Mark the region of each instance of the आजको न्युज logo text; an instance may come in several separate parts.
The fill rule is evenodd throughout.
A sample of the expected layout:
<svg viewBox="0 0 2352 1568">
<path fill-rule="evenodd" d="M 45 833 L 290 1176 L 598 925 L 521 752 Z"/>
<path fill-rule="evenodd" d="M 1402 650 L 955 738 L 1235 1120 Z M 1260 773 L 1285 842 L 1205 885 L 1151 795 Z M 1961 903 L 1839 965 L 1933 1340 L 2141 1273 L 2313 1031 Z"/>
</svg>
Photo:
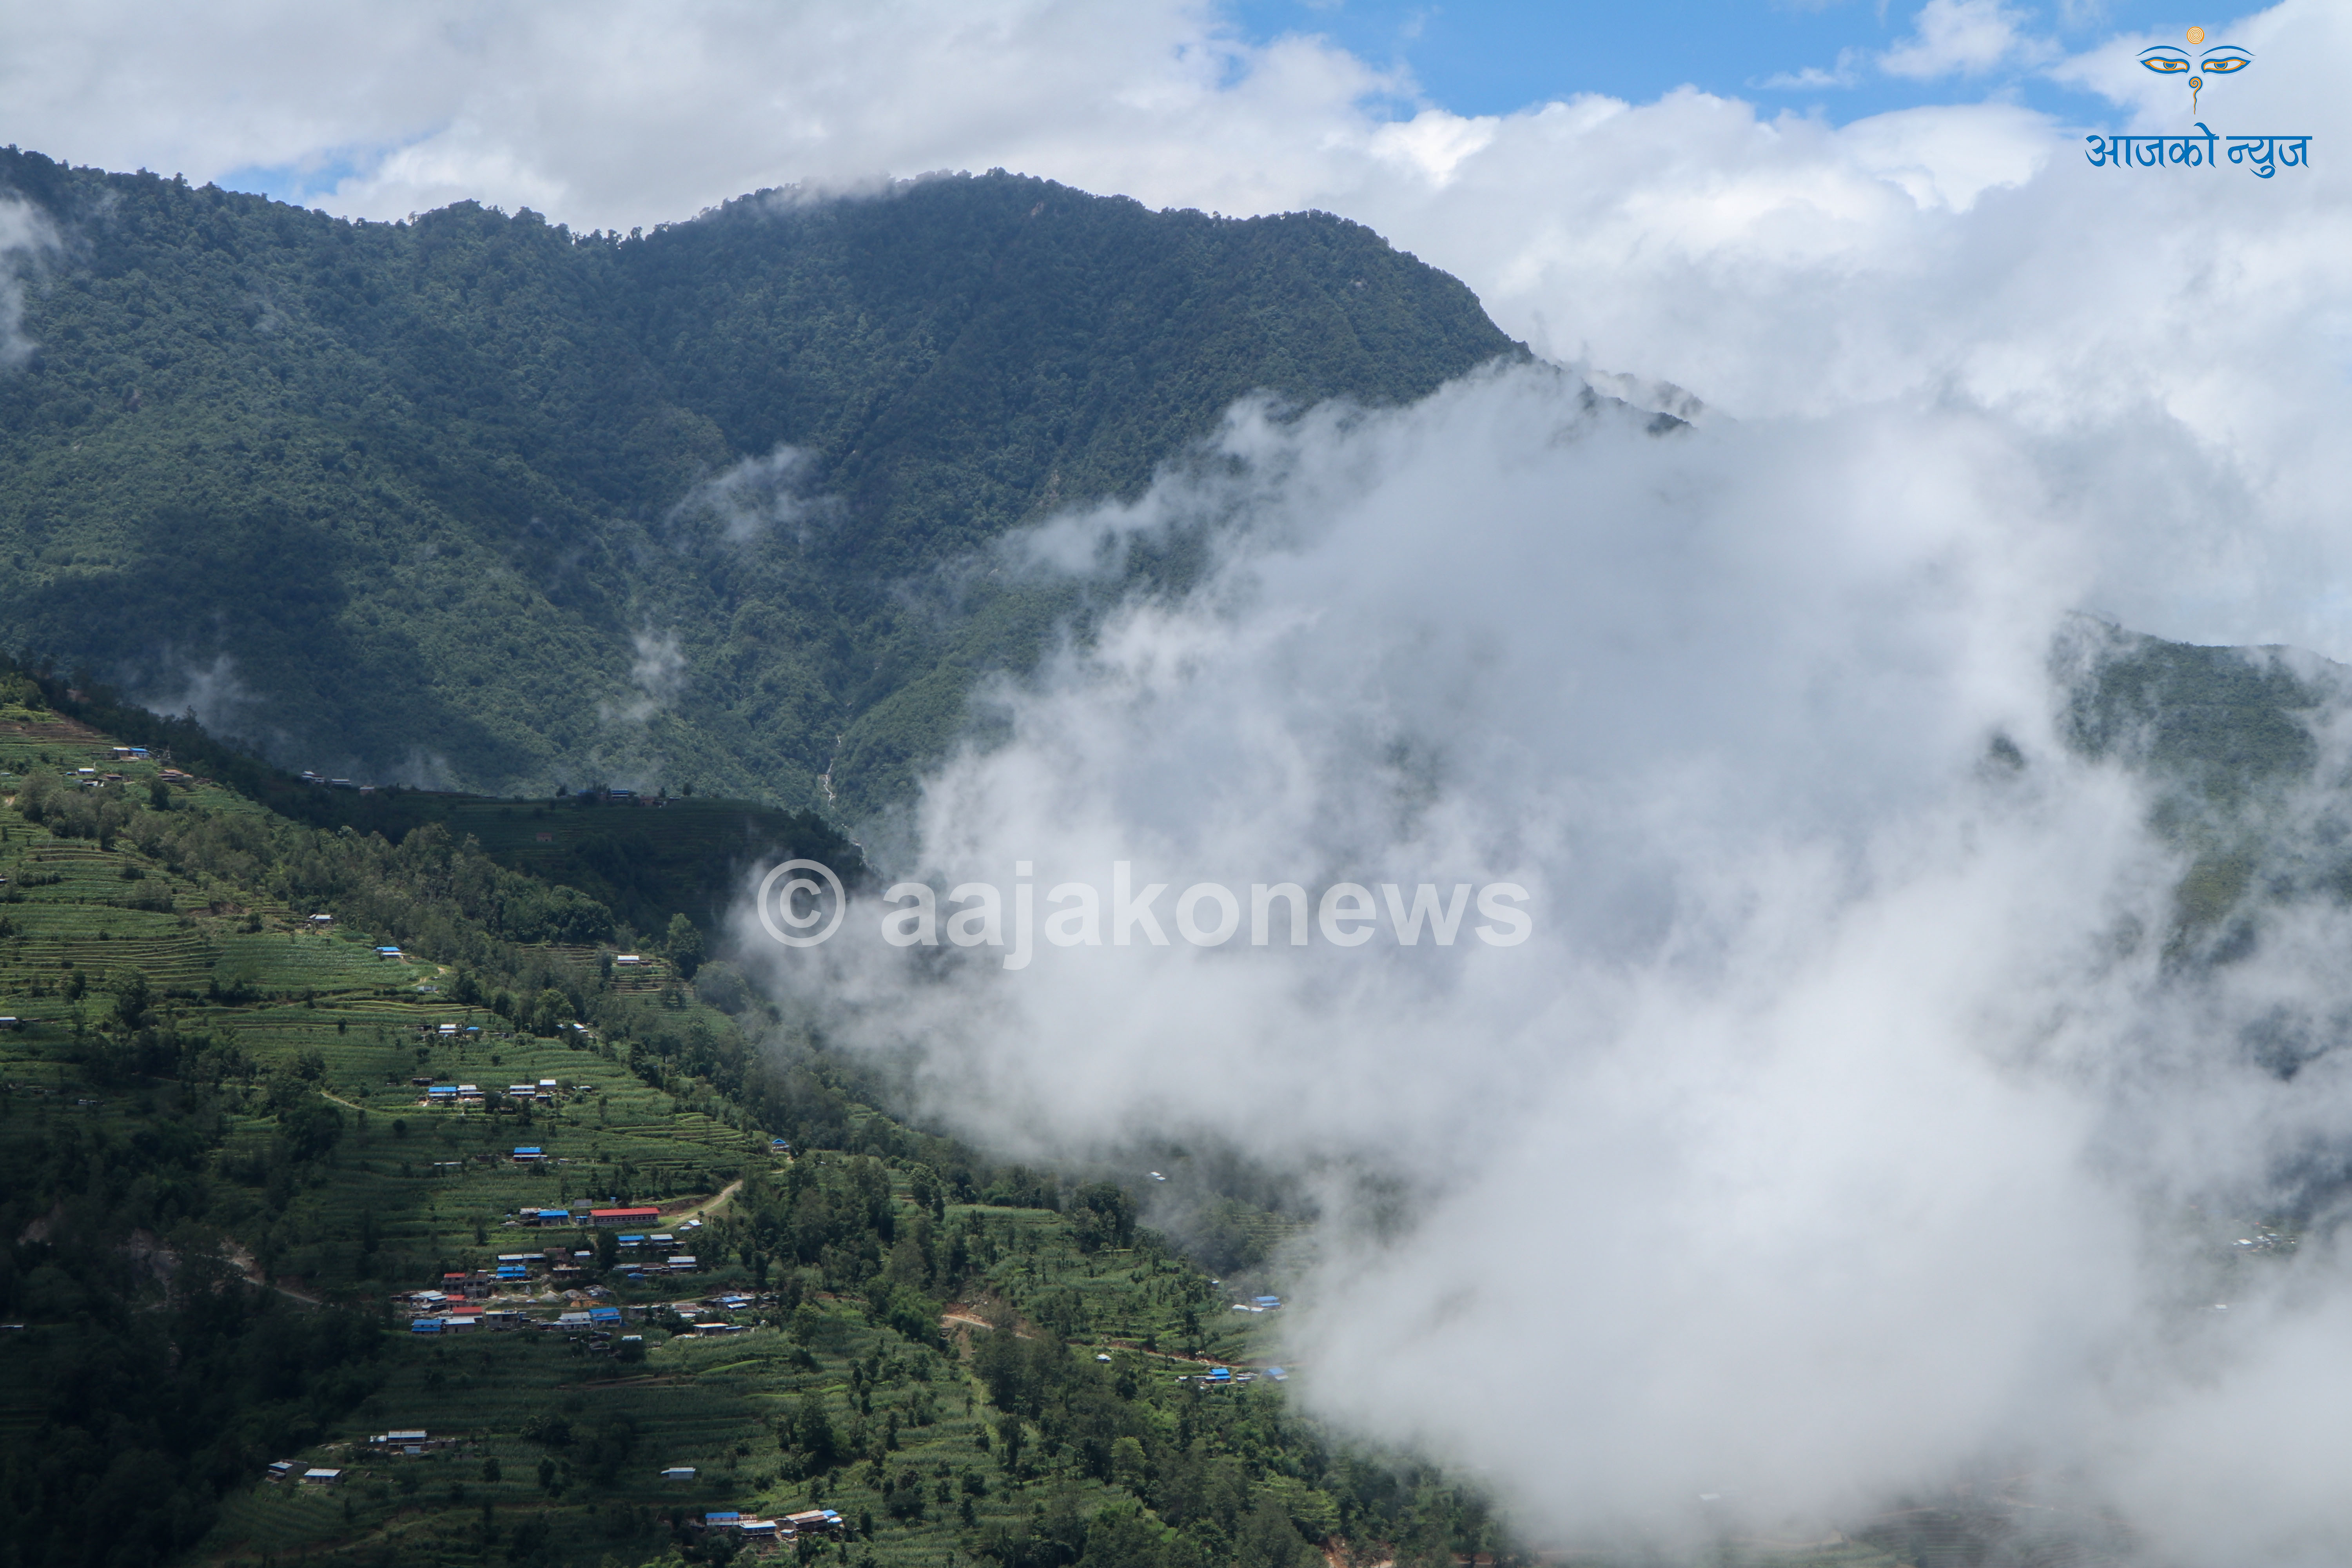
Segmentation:
<svg viewBox="0 0 2352 1568">
<path fill-rule="evenodd" d="M 2309 167 L 2311 135 L 2219 135 L 2199 120 L 2193 134 L 2162 135 L 2086 136 L 2088 162 L 2095 165 L 2217 167 L 2221 154 L 2265 180 L 2273 177 L 2280 167 Z M 2161 76 L 2185 76 L 2194 114 L 2209 78 L 2233 76 L 2252 65 L 2252 52 L 2232 44 L 2208 46 L 2205 29 L 2194 26 L 2186 31 L 2188 49 L 2168 45 L 2150 47 L 2138 57 L 2144 68 Z"/>
</svg>

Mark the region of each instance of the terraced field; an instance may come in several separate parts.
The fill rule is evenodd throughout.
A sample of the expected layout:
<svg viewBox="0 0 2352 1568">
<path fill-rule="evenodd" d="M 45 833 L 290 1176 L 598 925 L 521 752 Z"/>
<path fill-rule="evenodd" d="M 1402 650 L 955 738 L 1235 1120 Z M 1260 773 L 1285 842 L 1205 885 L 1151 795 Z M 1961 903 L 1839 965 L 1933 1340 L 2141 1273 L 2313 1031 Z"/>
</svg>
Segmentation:
<svg viewBox="0 0 2352 1568">
<path fill-rule="evenodd" d="M 1280 1358 L 1280 1316 L 1234 1313 L 1223 1289 L 1146 1234 L 1106 1245 L 1101 1192 L 985 1163 L 845 1098 L 824 1056 L 754 1011 L 736 1019 L 704 1006 L 666 963 L 612 967 L 613 944 L 503 948 L 426 909 L 440 935 L 391 958 L 351 909 L 410 907 L 352 893 L 331 922 L 302 888 L 305 845 L 250 799 L 112 756 L 104 736 L 0 710 L 0 1012 L 22 1022 L 0 1037 L 0 1163 L 12 1184 L 62 1183 L 53 1208 L 14 1210 L 26 1268 L 79 1246 L 82 1280 L 0 1276 L 26 1326 L 0 1333 L 0 1492 L 17 1501 L 101 1495 L 96 1472 L 44 1454 L 74 1443 L 91 1367 L 118 1360 L 141 1315 L 90 1311 L 94 1288 L 185 1307 L 184 1280 L 217 1266 L 289 1345 L 307 1317 L 365 1323 L 363 1346 L 326 1352 L 316 1381 L 280 1379 L 268 1418 L 241 1439 L 216 1500 L 171 1502 L 204 1528 L 176 1552 L 201 1563 L 636 1563 L 707 1544 L 676 1521 L 712 1508 L 772 1514 L 823 1504 L 849 1521 L 840 1557 L 872 1563 L 1073 1563 L 1104 1508 L 1134 1552 L 1087 1562 L 1202 1568 L 1247 1549 L 1253 1562 L 1307 1568 L 1309 1539 L 1411 1529 L 1475 1545 L 1493 1533 L 1454 1493 L 1374 1465 L 1343 1473 L 1272 1382 L 1210 1390 L 1193 1380 L 1213 1362 L 1246 1370 Z M 560 1288 L 546 1272 L 488 1300 L 542 1324 L 593 1300 L 622 1309 L 636 1346 L 532 1327 L 412 1334 L 407 1293 L 551 1246 L 581 1271 Z M 700 1270 L 630 1279 L 583 1229 L 523 1226 L 517 1212 L 617 1201 L 656 1205 Z M 542 826 L 625 815 L 476 803 L 457 814 L 527 862 Z M 74 797 L 114 811 L 28 821 L 17 796 L 31 773 L 100 781 Z M 676 806 L 625 815 L 689 827 L 698 854 L 754 842 L 724 810 Z M 509 1085 L 553 1079 L 553 1103 L 427 1104 L 426 1083 Z M 370 1449 L 368 1435 L 413 1426 L 455 1441 L 413 1458 Z M 686 1332 L 688 1318 L 726 1291 L 751 1297 L 718 1338 Z M 269 1459 L 345 1470 L 331 1489 L 265 1482 Z M 551 986 L 588 1025 L 516 1021 Z M 804 1120 L 828 1140 L 789 1158 L 770 1142 Z M 1261 1250 L 1288 1227 L 1256 1215 Z"/>
<path fill-rule="evenodd" d="M 971 1498 L 976 1520 L 1011 1517 L 1016 1490 L 980 1436 L 988 1414 L 976 1391 L 946 1354 L 917 1347 L 839 1304 L 829 1308 L 828 1350 L 814 1370 L 795 1363 L 798 1339 L 770 1327 L 715 1341 L 662 1335 L 641 1371 L 619 1376 L 539 1334 L 482 1332 L 412 1355 L 361 1412 L 373 1430 L 407 1426 L 464 1435 L 460 1446 L 418 1458 L 368 1458 L 363 1442 L 327 1445 L 310 1457 L 356 1472 L 334 1497 L 296 1487 L 257 1487 L 223 1518 L 218 1561 L 332 1551 L 356 1531 L 400 1546 L 402 1563 L 477 1562 L 486 1519 L 507 1543 L 544 1528 L 560 1556 L 646 1553 L 670 1541 L 669 1514 L 732 1510 L 771 1516 L 819 1505 L 877 1521 L 866 1549 L 877 1561 L 946 1563 L 966 1531 L 960 1504 Z M 866 1465 L 814 1483 L 782 1479 L 774 1431 L 805 1395 L 816 1398 L 853 1447 L 887 1440 L 887 1474 L 920 1476 L 924 1509 L 892 1521 Z M 1072 1494 L 1091 1509 L 1121 1494 L 1097 1482 Z M 533 1439 L 551 1413 L 572 1434 L 560 1445 Z M 855 1394 L 846 1369 L 879 1363 L 879 1375 Z M 665 1482 L 661 1470 L 691 1466 L 692 1481 Z M 488 1460 L 496 1460 L 499 1480 L 484 1480 Z"/>
</svg>

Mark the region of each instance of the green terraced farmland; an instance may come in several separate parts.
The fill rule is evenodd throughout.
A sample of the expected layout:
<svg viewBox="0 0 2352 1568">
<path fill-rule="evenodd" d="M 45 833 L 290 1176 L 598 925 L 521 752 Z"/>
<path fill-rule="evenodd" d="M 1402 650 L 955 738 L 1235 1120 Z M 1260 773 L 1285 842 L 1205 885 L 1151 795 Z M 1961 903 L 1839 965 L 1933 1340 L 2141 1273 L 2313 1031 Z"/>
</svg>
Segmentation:
<svg viewBox="0 0 2352 1568">
<path fill-rule="evenodd" d="M 1279 1316 L 1233 1313 L 1231 1293 L 1136 1226 L 1124 1192 L 989 1162 L 862 1104 L 847 1066 L 739 993 L 721 1014 L 668 962 L 614 965 L 613 941 L 516 941 L 517 925 L 594 916 L 463 842 L 469 834 L 518 863 L 629 841 L 614 825 L 654 822 L 717 888 L 761 835 L 733 806 L 614 808 L 340 795 L 352 809 L 425 811 L 402 839 L 302 826 L 224 788 L 114 757 L 107 738 L 21 710 L 0 726 L 0 1011 L 22 1025 L 0 1035 L 0 1219 L 19 1240 L 0 1277 L 14 1331 L 0 1334 L 0 1487 L 19 1523 L 0 1540 L 0 1568 L 131 1552 L 142 1562 L 629 1563 L 709 1553 L 681 1520 L 712 1508 L 772 1514 L 822 1504 L 846 1521 L 828 1562 L 1077 1562 L 1090 1531 L 1156 1568 L 1203 1568 L 1235 1558 L 1311 1568 L 1314 1542 L 1420 1540 L 1475 1549 L 1503 1539 L 1477 1504 L 1423 1472 L 1347 1452 L 1295 1415 L 1272 1382 L 1213 1388 L 1197 1380 L 1213 1363 L 1247 1373 L 1281 1354 Z M 478 1286 L 530 1326 L 414 1333 L 418 1292 L 494 1269 L 501 1255 L 538 1256 L 524 1282 Z M 629 1248 L 584 1226 L 588 1207 L 652 1205 L 673 1247 Z M 1276 1255 L 1295 1225 L 1238 1207 L 1230 1226 L 1254 1257 Z M 543 1324 L 593 1304 L 621 1310 L 625 1324 L 570 1337 Z M 368 1436 L 423 1427 L 450 1446 L 395 1458 Z M 266 1481 L 276 1460 L 344 1471 L 331 1488 Z M 434 1103 L 432 1085 L 481 1089 L 477 1104 Z M 738 1292 L 731 1333 L 694 1332 Z"/>
</svg>

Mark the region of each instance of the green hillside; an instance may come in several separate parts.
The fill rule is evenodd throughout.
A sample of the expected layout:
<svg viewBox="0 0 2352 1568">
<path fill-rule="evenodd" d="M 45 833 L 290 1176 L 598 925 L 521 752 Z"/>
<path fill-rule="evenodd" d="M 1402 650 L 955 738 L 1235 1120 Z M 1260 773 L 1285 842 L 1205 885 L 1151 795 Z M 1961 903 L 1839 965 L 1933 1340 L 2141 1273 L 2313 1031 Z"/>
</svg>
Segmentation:
<svg viewBox="0 0 2352 1568">
<path fill-rule="evenodd" d="M 1243 221 L 1163 211 L 1008 174 L 928 179 L 867 197 L 814 202 L 771 191 L 646 235 L 586 235 L 465 204 L 395 225 L 353 223 L 205 186 L 69 167 L 14 149 L 0 154 L 0 191 L 36 204 L 58 236 L 27 279 L 24 362 L 0 375 L 0 636 L 173 713 L 186 708 L 294 770 L 509 794 L 611 784 L 734 795 L 841 816 L 891 800 L 957 728 L 975 673 L 1028 660 L 1063 605 L 973 574 L 930 575 L 1006 529 L 1066 501 L 1135 491 L 1244 395 L 1404 401 L 1514 348 L 1462 286 L 1346 221 L 1317 213 Z"/>
<path fill-rule="evenodd" d="M 657 945 L 672 916 L 684 912 L 698 926 L 712 930 L 743 892 L 742 875 L 751 866 L 797 857 L 814 858 L 853 877 L 861 864 L 857 849 L 814 814 L 786 812 L 740 801 L 677 798 L 623 803 L 590 796 L 530 801 L 389 789 L 367 795 L 280 779 L 258 797 L 275 811 L 310 825 L 381 835 L 396 843 L 419 827 L 436 826 L 457 839 L 472 841 L 497 864 L 581 892 L 609 909 L 620 926 L 551 917 L 541 930 L 551 940 L 604 938 Z"/>
<path fill-rule="evenodd" d="M 615 967 L 610 944 L 530 941 L 530 926 L 581 898 L 505 868 L 432 822 L 403 839 L 298 823 L 231 789 L 114 753 L 112 739 L 45 708 L 31 682 L 0 670 L 0 1563 L 587 1563 L 726 1560 L 732 1539 L 688 1528 L 703 1511 L 835 1510 L 842 1530 L 793 1553 L 866 1563 L 1309 1568 L 1316 1542 L 1431 1564 L 1509 1545 L 1485 1507 L 1416 1462 L 1353 1450 L 1292 1412 L 1273 1379 L 1213 1389 L 1196 1381 L 1216 1364 L 1252 1373 L 1281 1359 L 1280 1316 L 1232 1312 L 1231 1299 L 1276 1277 L 1216 1283 L 1147 1229 L 1116 1181 L 1000 1166 L 876 1110 L 855 1071 L 749 1000 L 722 963 L 691 984 L 660 961 Z M 571 1278 L 541 1265 L 481 1303 L 526 1324 L 417 1334 L 405 1294 L 552 1246 Z M 634 1278 L 650 1254 L 606 1231 L 520 1223 L 519 1210 L 645 1205 L 699 1268 Z M 565 1334 L 545 1325 L 592 1305 L 626 1313 L 618 1328 Z M 278 1460 L 342 1472 L 331 1486 L 264 1479 Z M 408 1428 L 447 1442 L 411 1457 L 366 1439 Z M 434 1081 L 488 1088 L 480 1105 L 430 1104 Z M 1229 1230 L 1273 1223 L 1228 1200 Z M 550 1079 L 548 1100 L 505 1092 Z"/>
<path fill-rule="evenodd" d="M 2167 952 L 2178 964 L 2230 964 L 2254 953 L 2273 921 L 2300 903 L 2352 901 L 2352 784 L 2333 738 L 2352 709 L 2352 685 L 2343 666 L 2284 647 L 2238 648 L 2171 643 L 2084 617 L 2062 637 L 2054 666 L 2067 694 L 2061 731 L 2082 753 L 2126 765 L 2150 785 L 2151 826 L 2186 859 Z M 2252 1058 L 2286 1079 L 2332 1047 L 2340 1025 L 2286 1005 L 2250 1031 L 2244 1043 Z M 2321 1203 L 2343 1187 L 2340 1173 L 2315 1168 L 2302 1177 L 2307 1205 Z"/>
<path fill-rule="evenodd" d="M 2060 649 L 2060 672 L 2067 684 L 2066 734 L 2086 754 L 2116 758 L 2217 803 L 2246 803 L 2280 785 L 2314 782 L 2322 752 L 2315 729 L 2352 694 L 2340 666 L 2284 647 L 2241 648 L 2172 643 L 2084 618 L 2072 626 Z"/>
<path fill-rule="evenodd" d="M 855 883 L 864 875 L 863 852 L 817 815 L 706 796 L 620 798 L 591 792 L 532 800 L 321 782 L 273 768 L 239 747 L 222 742 L 188 720 L 163 717 L 118 700 L 103 689 L 78 693 L 29 669 L 13 679 L 26 697 L 58 717 L 74 721 L 228 784 L 237 794 L 298 823 L 383 837 L 396 847 L 416 829 L 429 826 L 478 849 L 496 865 L 551 885 L 521 892 L 510 934 L 548 941 L 614 940 L 625 945 L 662 942 L 680 914 L 703 931 L 715 931 L 743 891 L 743 878 L 752 866 L 795 857 L 816 858 Z"/>
</svg>

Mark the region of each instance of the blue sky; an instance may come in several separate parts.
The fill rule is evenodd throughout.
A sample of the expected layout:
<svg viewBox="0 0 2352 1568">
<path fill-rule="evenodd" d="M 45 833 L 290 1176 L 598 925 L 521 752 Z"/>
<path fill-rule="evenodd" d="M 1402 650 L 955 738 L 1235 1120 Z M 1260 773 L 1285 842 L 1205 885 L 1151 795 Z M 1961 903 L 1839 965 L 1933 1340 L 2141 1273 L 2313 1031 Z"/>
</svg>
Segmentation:
<svg viewBox="0 0 2352 1568">
<path fill-rule="evenodd" d="M 1832 0 L 1806 5 L 1763 0 L 1645 0 L 1636 5 L 1555 0 L 1230 0 L 1225 10 L 1244 37 L 1260 43 L 1286 33 L 1320 33 L 1375 65 L 1408 65 L 1431 101 L 1459 113 L 1504 113 L 1585 90 L 1645 102 L 1683 83 L 1769 106 L 1820 111 L 1835 123 L 1916 104 L 2006 97 L 2069 119 L 2103 121 L 2113 111 L 2100 100 L 2062 89 L 2025 68 L 1999 68 L 1979 74 L 1910 80 L 1874 68 L 1871 60 L 1914 34 L 1921 0 Z M 2233 13 L 2182 14 L 2175 5 L 2140 0 L 2077 0 L 2072 5 L 2011 5 L 2028 32 L 2074 52 L 2117 32 L 2148 30 L 2178 35 L 2193 22 L 2213 28 Z M 1843 56 L 1852 85 L 1765 86 L 1773 79 L 1814 71 L 1836 77 Z"/>
<path fill-rule="evenodd" d="M 2132 110 L 2058 87 L 2048 64 L 2099 47 L 2126 52 L 2199 24 L 2231 43 L 2231 15 L 2171 9 L 2201 0 L 1658 0 L 1603 6 L 1588 0 L 902 0 L 852 6 L 831 0 L 253 0 L 216 18 L 151 0 L 112 0 L 0 25 L 0 139 L 103 167 L 168 170 L 352 216 L 390 218 L 468 198 L 544 212 L 580 229 L 667 222 L 751 189 L 1002 164 L 1170 205 L 1255 213 L 1365 187 L 1338 165 L 1364 153 L 1365 115 L 1404 119 L 1433 104 L 1463 114 L 1503 114 L 1588 91 L 1649 105 L 1684 83 L 1759 107 L 1841 124 L 1911 105 L 2017 101 L 2085 132 L 2115 128 Z M 1214 80 L 1215 40 L 1264 44 L 1309 34 L 1411 84 L 1390 100 L 1350 100 L 1354 74 L 1303 49 L 1274 60 L 1234 51 L 1232 79 Z M 2304 25 L 2352 10 L 2352 0 L 2288 0 Z"/>
<path fill-rule="evenodd" d="M 341 182 L 368 166 L 374 159 L 345 150 L 297 163 L 268 165 L 245 164 L 222 173 L 216 182 L 226 189 L 257 194 L 299 205 L 308 205 L 329 195 Z"/>
</svg>

